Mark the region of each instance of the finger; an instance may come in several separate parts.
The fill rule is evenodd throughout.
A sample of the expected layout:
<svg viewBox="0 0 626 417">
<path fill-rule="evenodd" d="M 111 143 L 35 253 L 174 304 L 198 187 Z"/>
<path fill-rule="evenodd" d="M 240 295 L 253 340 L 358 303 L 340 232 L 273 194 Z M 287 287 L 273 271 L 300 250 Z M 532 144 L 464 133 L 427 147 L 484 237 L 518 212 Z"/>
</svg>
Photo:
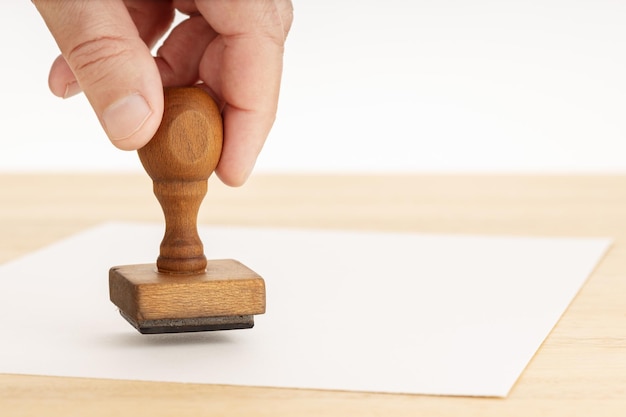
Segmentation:
<svg viewBox="0 0 626 417">
<path fill-rule="evenodd" d="M 156 62 L 159 69 L 164 86 L 182 86 L 195 84 L 199 79 L 199 73 L 198 68 L 204 52 L 208 45 L 217 35 L 202 16 L 192 16 L 184 21 L 174 28 L 157 52 Z"/>
<path fill-rule="evenodd" d="M 244 0 L 197 0 L 197 8 L 220 36 L 208 46 L 200 64 L 200 77 L 226 104 L 223 112 L 224 124 L 224 143 L 221 158 L 216 171 L 221 180 L 229 185 L 237 186 L 244 183 L 252 170 L 275 119 L 279 94 L 285 36 L 291 24 L 291 12 L 290 3 L 267 0 L 248 1 Z"/>
<path fill-rule="evenodd" d="M 48 82 L 50 89 L 54 95 L 64 98 L 68 98 L 77 94 L 82 91 L 72 71 L 62 55 L 59 55 L 54 61 L 50 70 Z"/>
<path fill-rule="evenodd" d="M 168 1 L 148 2 L 141 0 L 126 0 L 126 6 L 132 19 L 138 30 L 141 39 L 150 47 L 154 45 L 168 29 L 174 18 L 174 9 Z M 77 94 L 82 91 L 71 69 L 63 57 L 59 56 L 53 63 L 50 71 L 49 80 L 49 86 L 52 93 L 59 97 L 68 98 Z"/>
<path fill-rule="evenodd" d="M 89 100 L 108 136 L 115 145 L 122 149 L 137 149 L 149 141 L 160 124 L 163 111 L 163 99 L 162 86 L 157 68 L 147 46 L 142 40 L 122 0 L 101 0 L 97 1 L 66 0 L 62 1 L 36 0 L 34 2 L 49 28 L 61 50 L 62 54 L 80 86 Z M 62 64 L 57 64 L 60 71 L 65 71 Z"/>
<path fill-rule="evenodd" d="M 223 116 L 224 140 L 221 157 L 215 171 L 221 181 L 230 186 L 240 186 L 245 183 L 254 168 L 257 159 L 263 147 L 275 118 L 275 112 L 263 112 L 238 109 L 227 104 L 222 112 Z"/>
<path fill-rule="evenodd" d="M 173 0 L 173 5 L 175 9 L 184 14 L 188 15 L 197 14 L 198 10 L 194 0 Z"/>
<path fill-rule="evenodd" d="M 175 17 L 175 10 L 172 4 L 169 0 L 162 0 L 158 1 L 150 0 L 124 0 L 126 7 L 138 31 L 141 38 L 146 44 L 151 49 L 156 43 L 169 29 Z"/>
</svg>

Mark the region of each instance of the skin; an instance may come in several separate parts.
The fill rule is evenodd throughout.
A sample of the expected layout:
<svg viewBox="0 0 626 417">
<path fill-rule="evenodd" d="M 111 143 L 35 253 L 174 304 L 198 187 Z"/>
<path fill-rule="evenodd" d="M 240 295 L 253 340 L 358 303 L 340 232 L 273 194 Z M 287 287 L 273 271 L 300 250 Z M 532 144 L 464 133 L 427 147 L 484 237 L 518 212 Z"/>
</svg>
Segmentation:
<svg viewBox="0 0 626 417">
<path fill-rule="evenodd" d="M 54 62 L 50 71 L 49 86 L 54 95 L 66 98 L 84 92 L 112 143 L 120 149 L 135 150 L 146 144 L 158 129 L 163 113 L 163 86 L 183 86 L 199 84 L 211 94 L 221 108 L 224 122 L 224 142 L 222 154 L 216 173 L 224 183 L 233 186 L 243 185 L 250 173 L 275 119 L 281 79 L 284 44 L 293 19 L 293 7 L 289 0 L 33 0 L 61 50 L 61 55 Z M 190 16 L 173 29 L 153 58 L 149 49 L 170 29 L 176 10 Z"/>
</svg>

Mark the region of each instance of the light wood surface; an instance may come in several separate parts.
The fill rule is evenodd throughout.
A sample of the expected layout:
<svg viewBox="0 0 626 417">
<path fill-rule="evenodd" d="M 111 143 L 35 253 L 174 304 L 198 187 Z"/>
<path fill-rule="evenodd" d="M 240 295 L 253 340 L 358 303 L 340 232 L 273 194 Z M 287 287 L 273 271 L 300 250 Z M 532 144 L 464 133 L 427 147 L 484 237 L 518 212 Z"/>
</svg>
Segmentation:
<svg viewBox="0 0 626 417">
<path fill-rule="evenodd" d="M 0 375 L 0 416 L 167 416 L 319 416 L 374 415 L 397 416 L 601 416 L 626 414 L 626 177 L 456 176 L 384 176 L 356 177 L 310 176 L 255 176 L 244 188 L 230 189 L 212 180 L 199 216 L 200 223 L 266 226 L 286 226 L 397 231 L 530 235 L 541 236 L 611 236 L 615 244 L 554 329 L 506 399 L 438 397 L 183 384 L 8 375 Z M 144 175 L 0 175 L 0 263 L 107 220 L 161 221 L 161 211 L 152 194 L 151 180 Z"/>
</svg>

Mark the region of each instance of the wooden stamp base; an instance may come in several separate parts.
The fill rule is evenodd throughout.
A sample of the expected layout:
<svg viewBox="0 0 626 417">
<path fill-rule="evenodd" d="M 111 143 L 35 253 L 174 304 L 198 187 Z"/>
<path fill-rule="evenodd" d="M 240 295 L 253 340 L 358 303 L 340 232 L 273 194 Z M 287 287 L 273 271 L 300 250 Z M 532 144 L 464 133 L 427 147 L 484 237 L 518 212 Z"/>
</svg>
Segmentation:
<svg viewBox="0 0 626 417">
<path fill-rule="evenodd" d="M 265 281 L 256 273 L 239 262 L 228 260 L 209 260 L 206 272 L 197 274 L 171 274 L 158 272 L 155 264 L 148 264 L 117 266 L 110 269 L 109 274 L 110 299 L 120 309 L 121 315 L 142 333 L 181 332 L 249 328 L 254 325 L 253 315 L 265 313 Z"/>
</svg>

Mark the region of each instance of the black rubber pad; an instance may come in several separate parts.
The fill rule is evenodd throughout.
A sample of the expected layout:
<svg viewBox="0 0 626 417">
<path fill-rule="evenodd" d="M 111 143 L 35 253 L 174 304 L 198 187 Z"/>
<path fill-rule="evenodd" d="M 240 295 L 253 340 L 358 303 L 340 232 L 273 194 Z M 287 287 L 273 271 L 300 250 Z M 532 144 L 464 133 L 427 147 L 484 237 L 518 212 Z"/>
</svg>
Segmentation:
<svg viewBox="0 0 626 417">
<path fill-rule="evenodd" d="M 171 333 L 194 332 L 243 329 L 253 328 L 254 324 L 254 315 L 248 315 L 192 318 L 178 319 L 171 319 L 149 320 L 136 321 L 127 316 L 120 309 L 120 314 L 134 327 L 142 334 L 154 334 Z"/>
</svg>

